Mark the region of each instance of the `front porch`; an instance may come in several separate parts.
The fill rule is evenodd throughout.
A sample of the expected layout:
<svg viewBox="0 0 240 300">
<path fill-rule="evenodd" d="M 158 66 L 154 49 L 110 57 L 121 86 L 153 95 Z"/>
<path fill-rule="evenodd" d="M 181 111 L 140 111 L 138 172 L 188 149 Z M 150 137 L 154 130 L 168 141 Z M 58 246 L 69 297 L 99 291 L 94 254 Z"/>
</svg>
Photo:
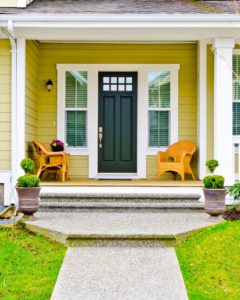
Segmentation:
<svg viewBox="0 0 240 300">
<path fill-rule="evenodd" d="M 164 30 L 149 28 L 141 29 L 137 27 L 133 29 L 128 21 L 123 20 L 110 30 L 104 31 L 94 23 L 87 39 L 76 24 L 82 28 L 86 25 L 84 20 L 78 20 L 63 32 L 59 27 L 44 29 L 38 23 L 27 31 L 20 29 L 13 40 L 14 31 L 8 36 L 16 50 L 12 52 L 12 94 L 12 113 L 11 117 L 12 135 L 12 157 L 6 149 L 7 168 L 11 170 L 12 179 L 11 184 L 13 188 L 17 178 L 22 173 L 18 163 L 26 156 L 38 161 L 31 141 L 36 140 L 48 145 L 57 138 L 68 144 L 65 149 L 69 154 L 69 176 L 71 180 L 65 183 L 64 187 L 79 186 L 92 187 L 96 186 L 129 187 L 157 187 L 201 188 L 202 180 L 206 173 L 205 160 L 214 158 L 218 160 L 220 165 L 217 172 L 225 177 L 226 186 L 232 184 L 239 170 L 235 144 L 237 140 L 233 138 L 233 129 L 232 102 L 239 100 L 232 97 L 233 78 L 232 73 L 232 57 L 239 46 L 235 46 L 235 36 L 229 27 L 223 34 L 219 28 L 214 29 L 209 25 L 209 33 L 198 24 L 198 30 L 168 27 L 168 36 Z M 157 151 L 164 150 L 172 143 L 184 140 L 191 141 L 197 144 L 197 152 L 194 156 L 191 163 L 195 177 L 201 182 L 173 182 L 171 177 L 164 177 L 167 181 L 157 182 Z M 114 137 L 104 159 L 111 161 L 116 147 L 122 148 L 118 155 L 123 161 L 132 160 L 131 168 L 125 172 L 125 167 L 103 170 L 99 163 L 102 158 L 102 142 L 105 134 Z M 43 181 L 43 188 L 61 186 L 58 182 L 47 182 Z M 124 179 L 135 179 L 128 182 L 124 181 L 114 182 L 95 179 Z M 46 84 L 50 78 L 53 84 L 50 92 Z M 238 118 L 233 125 L 238 129 Z M 110 126 L 101 126 L 102 121 Z M 235 77 L 236 89 L 239 83 Z M 112 166 L 118 160 L 114 157 Z M 135 98 L 133 107 L 130 100 Z M 236 157 L 236 166 L 234 171 L 234 161 Z M 122 27 L 125 21 L 128 27 Z M 106 117 L 112 113 L 110 120 Z M 124 151 L 131 148 L 129 152 Z"/>
</svg>

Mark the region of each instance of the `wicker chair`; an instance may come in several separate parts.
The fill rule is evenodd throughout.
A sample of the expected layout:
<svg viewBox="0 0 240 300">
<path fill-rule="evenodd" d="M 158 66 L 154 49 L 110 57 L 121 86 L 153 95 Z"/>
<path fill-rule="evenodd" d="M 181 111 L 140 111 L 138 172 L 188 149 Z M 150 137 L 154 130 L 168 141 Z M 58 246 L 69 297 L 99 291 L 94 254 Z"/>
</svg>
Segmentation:
<svg viewBox="0 0 240 300">
<path fill-rule="evenodd" d="M 157 153 L 158 165 L 158 180 L 160 180 L 160 176 L 165 172 L 170 172 L 174 174 L 174 179 L 176 179 L 176 173 L 178 173 L 183 181 L 185 177 L 185 173 L 187 173 L 191 175 L 194 181 L 195 180 L 196 180 L 190 165 L 191 160 L 193 155 L 196 151 L 196 146 L 197 145 L 192 142 L 188 141 L 180 141 L 170 146 L 169 147 L 165 152 L 160 151 Z"/>
<path fill-rule="evenodd" d="M 40 177 L 43 172 L 47 169 L 57 169 L 57 174 L 61 173 L 62 177 L 62 182 L 66 182 L 64 181 L 68 179 L 68 156 L 69 154 L 63 151 L 59 152 L 54 152 L 50 151 L 41 143 L 37 141 L 33 141 L 34 146 L 38 155 L 38 157 L 39 167 L 36 176 Z"/>
</svg>

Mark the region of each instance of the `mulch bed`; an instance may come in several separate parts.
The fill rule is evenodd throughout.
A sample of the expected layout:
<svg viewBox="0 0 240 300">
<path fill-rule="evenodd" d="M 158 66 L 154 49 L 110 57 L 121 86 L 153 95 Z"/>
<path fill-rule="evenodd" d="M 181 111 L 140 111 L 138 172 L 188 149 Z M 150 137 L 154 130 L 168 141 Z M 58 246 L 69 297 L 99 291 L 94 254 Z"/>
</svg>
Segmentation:
<svg viewBox="0 0 240 300">
<path fill-rule="evenodd" d="M 239 220 L 240 218 L 240 206 L 235 206 L 231 208 L 224 212 L 222 216 L 225 220 L 233 221 L 235 220 Z"/>
</svg>

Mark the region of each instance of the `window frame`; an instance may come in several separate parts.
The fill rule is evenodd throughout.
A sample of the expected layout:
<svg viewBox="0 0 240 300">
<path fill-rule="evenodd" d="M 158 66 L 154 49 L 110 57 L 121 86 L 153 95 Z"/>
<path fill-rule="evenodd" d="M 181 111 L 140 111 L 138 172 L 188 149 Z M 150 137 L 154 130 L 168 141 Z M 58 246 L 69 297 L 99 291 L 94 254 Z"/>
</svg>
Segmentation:
<svg viewBox="0 0 240 300">
<path fill-rule="evenodd" d="M 233 103 L 239 103 L 240 105 L 240 99 L 238 100 L 234 100 L 233 97 L 234 99 L 233 95 L 234 96 L 232 92 L 232 114 L 233 112 Z M 240 49 L 234 49 L 233 51 L 232 58 L 233 56 L 233 55 L 237 55 L 240 56 Z M 237 138 L 238 142 L 240 139 L 240 135 L 234 135 L 233 132 L 233 123 L 232 126 L 232 134 L 235 141 Z M 233 90 L 233 85 L 234 81 L 233 76 L 233 71 L 232 74 L 232 88 Z M 232 72 L 233 70 L 233 65 L 232 67 Z M 236 80 L 239 81 L 240 83 L 240 80 Z"/>
<path fill-rule="evenodd" d="M 178 141 L 178 74 L 179 66 L 178 64 L 178 68 L 171 68 L 172 65 L 169 65 L 169 68 L 161 68 L 160 64 L 159 67 L 153 70 L 151 70 L 147 73 L 147 77 L 150 72 L 169 72 L 170 74 L 170 104 L 169 108 L 150 108 L 149 105 L 149 88 L 148 91 L 147 105 L 148 123 L 147 148 L 147 154 L 150 155 L 154 155 L 159 151 L 165 151 L 168 147 L 170 145 Z M 169 145 L 164 147 L 163 146 L 159 147 L 150 146 L 149 144 L 150 138 L 150 125 L 149 112 L 152 111 L 169 111 Z"/>
<path fill-rule="evenodd" d="M 232 129 L 233 145 L 234 153 L 239 153 L 239 148 L 236 147 L 235 144 L 240 144 L 240 135 L 234 135 L 233 132 L 233 123 L 232 125 Z M 239 55 L 240 57 L 240 49 L 233 49 L 232 58 L 233 56 L 234 55 Z M 232 115 L 233 113 L 233 103 L 240 103 L 240 101 L 234 100 L 233 97 L 233 92 L 232 95 Z M 232 74 L 232 89 L 233 87 L 233 72 Z M 233 67 L 232 65 L 232 69 L 233 71 Z"/>
<path fill-rule="evenodd" d="M 84 68 L 79 67 L 77 68 L 58 68 L 58 84 L 57 107 L 57 138 L 67 143 L 67 116 L 66 116 L 68 111 L 86 111 L 86 146 L 82 146 L 74 147 L 66 146 L 64 150 L 72 155 L 88 155 L 88 145 L 89 141 L 88 136 L 88 125 L 89 103 L 89 81 L 87 84 L 87 107 L 71 108 L 67 108 L 65 100 L 66 94 L 66 72 L 76 71 L 80 71 L 87 72 L 87 78 L 88 76 L 88 71 Z"/>
<path fill-rule="evenodd" d="M 158 147 L 152 146 L 149 145 L 150 139 L 150 113 L 151 111 L 158 112 L 165 111 L 169 112 L 168 119 L 168 142 L 170 139 L 170 129 L 171 111 L 171 72 L 167 71 L 164 71 L 170 73 L 170 104 L 168 108 L 160 107 L 150 107 L 149 104 L 149 85 L 148 87 L 148 148 L 151 149 L 166 149 L 167 146 L 162 146 Z M 163 71 L 156 71 L 154 72 L 160 72 L 158 73 L 162 72 L 163 74 Z M 148 77 L 149 75 L 150 72 L 148 72 Z M 149 84 L 149 80 L 148 83 Z"/>
<path fill-rule="evenodd" d="M 65 118 L 64 122 L 65 124 L 65 128 L 64 141 L 67 141 L 67 116 L 66 118 L 67 112 L 86 112 L 85 122 L 86 120 L 85 129 L 85 146 L 81 146 L 73 147 L 69 146 L 67 147 L 69 151 L 73 152 L 77 150 L 75 149 L 86 149 L 88 144 L 87 133 L 88 115 L 88 95 L 87 93 L 86 105 L 87 103 L 86 107 L 66 107 L 66 102 L 65 100 L 64 103 L 64 110 L 65 110 L 64 114 Z M 72 72 L 70 71 L 65 71 L 65 94 L 64 92 L 65 97 L 64 97 L 66 101 L 66 72 Z M 88 73 L 89 72 L 80 70 L 79 72 L 86 72 L 88 76 Z M 87 92 L 88 90 L 88 80 L 87 82 Z M 75 86 L 75 92 L 76 90 L 76 84 Z"/>
</svg>

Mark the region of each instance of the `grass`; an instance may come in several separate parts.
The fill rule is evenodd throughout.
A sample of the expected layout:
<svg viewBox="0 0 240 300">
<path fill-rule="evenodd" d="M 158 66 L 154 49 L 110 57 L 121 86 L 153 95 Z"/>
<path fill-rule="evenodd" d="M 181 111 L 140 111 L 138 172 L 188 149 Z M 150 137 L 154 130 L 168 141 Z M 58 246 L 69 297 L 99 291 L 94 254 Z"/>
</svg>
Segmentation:
<svg viewBox="0 0 240 300">
<path fill-rule="evenodd" d="M 224 299 L 231 300 L 240 299 L 240 221 L 236 221 L 232 222 L 226 222 L 207 228 L 196 234 L 194 234 L 177 246 L 176 251 L 179 261 L 190 300 L 219 300 Z"/>
<path fill-rule="evenodd" d="M 51 294 L 60 268 L 66 251 L 65 247 L 58 243 L 49 240 L 37 234 L 32 234 L 22 229 L 0 229 L 0 299 L 5 300 L 17 300 L 21 299 L 28 300 L 43 300 L 50 299 Z"/>
</svg>

